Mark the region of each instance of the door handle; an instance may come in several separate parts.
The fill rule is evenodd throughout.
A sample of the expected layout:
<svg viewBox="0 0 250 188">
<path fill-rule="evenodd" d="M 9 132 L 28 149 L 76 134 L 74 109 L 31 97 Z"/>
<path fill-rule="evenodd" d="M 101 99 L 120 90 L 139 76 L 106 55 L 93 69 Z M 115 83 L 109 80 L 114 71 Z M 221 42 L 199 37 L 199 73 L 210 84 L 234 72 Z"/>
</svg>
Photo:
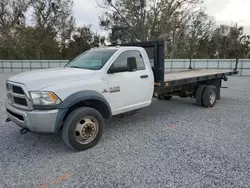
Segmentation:
<svg viewBox="0 0 250 188">
<path fill-rule="evenodd" d="M 143 79 L 144 78 L 148 78 L 148 75 L 142 75 L 139 77 Z"/>
</svg>

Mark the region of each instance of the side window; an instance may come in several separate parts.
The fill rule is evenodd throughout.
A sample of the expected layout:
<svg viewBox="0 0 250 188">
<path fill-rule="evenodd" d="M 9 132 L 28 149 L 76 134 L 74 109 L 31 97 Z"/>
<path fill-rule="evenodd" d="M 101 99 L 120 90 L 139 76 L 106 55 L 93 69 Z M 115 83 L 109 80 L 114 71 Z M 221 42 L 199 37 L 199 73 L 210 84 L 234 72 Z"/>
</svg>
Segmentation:
<svg viewBox="0 0 250 188">
<path fill-rule="evenodd" d="M 135 57 L 136 59 L 137 66 L 137 70 L 141 70 L 145 69 L 145 66 L 144 61 L 140 52 L 141 51 L 135 50 L 130 50 L 128 51 L 122 52 L 116 59 L 113 64 L 112 66 L 116 68 L 126 68 L 127 66 L 127 58 L 130 57 Z"/>
</svg>

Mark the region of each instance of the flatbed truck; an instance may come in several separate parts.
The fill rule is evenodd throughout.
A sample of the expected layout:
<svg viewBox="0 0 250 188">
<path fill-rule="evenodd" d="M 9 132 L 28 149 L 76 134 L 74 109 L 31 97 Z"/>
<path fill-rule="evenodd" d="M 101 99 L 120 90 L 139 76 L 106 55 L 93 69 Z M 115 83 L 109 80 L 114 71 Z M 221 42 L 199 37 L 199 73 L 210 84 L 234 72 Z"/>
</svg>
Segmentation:
<svg viewBox="0 0 250 188">
<path fill-rule="evenodd" d="M 116 46 L 111 46 L 95 48 L 86 51 L 68 62 L 64 67 L 30 71 L 17 74 L 9 78 L 6 82 L 6 102 L 7 122 L 11 121 L 21 127 L 21 133 L 25 133 L 29 131 L 35 133 L 56 133 L 61 132 L 63 140 L 68 147 L 74 150 L 80 151 L 89 149 L 95 146 L 100 140 L 102 136 L 105 120 L 117 115 L 141 109 L 150 106 L 154 97 L 160 100 L 169 100 L 174 96 L 195 98 L 197 104 L 207 108 L 211 108 L 216 104 L 216 100 L 220 99 L 220 92 L 222 80 L 227 81 L 227 77 L 238 74 L 237 67 L 237 62 L 234 70 L 202 69 L 192 69 L 176 72 L 166 72 L 164 65 L 164 41 L 150 41 L 146 42 L 123 44 Z"/>
</svg>

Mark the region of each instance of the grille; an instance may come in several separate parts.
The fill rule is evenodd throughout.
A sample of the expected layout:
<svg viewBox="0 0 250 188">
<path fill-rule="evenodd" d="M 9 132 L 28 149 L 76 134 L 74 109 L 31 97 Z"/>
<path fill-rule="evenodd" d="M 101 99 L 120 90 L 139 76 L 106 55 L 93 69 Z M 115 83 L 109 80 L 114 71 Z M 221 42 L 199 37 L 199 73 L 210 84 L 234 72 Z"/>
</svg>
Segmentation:
<svg viewBox="0 0 250 188">
<path fill-rule="evenodd" d="M 17 104 L 24 106 L 28 106 L 27 103 L 26 99 L 15 97 L 14 98 L 14 102 Z"/>
<path fill-rule="evenodd" d="M 22 88 L 18 86 L 13 86 L 13 93 L 21 94 L 24 95 L 25 94 Z"/>
<path fill-rule="evenodd" d="M 19 108 L 29 110 L 28 99 L 22 87 L 21 86 L 8 83 L 7 83 L 6 87 L 7 91 L 7 95 L 10 106 L 11 105 Z"/>
</svg>

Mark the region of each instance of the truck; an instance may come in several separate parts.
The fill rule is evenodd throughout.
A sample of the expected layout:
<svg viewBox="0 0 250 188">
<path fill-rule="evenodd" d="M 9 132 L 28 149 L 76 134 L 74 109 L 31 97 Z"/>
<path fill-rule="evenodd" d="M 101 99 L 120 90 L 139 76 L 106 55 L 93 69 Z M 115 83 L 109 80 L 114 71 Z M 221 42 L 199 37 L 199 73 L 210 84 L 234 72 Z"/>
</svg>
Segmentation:
<svg viewBox="0 0 250 188">
<path fill-rule="evenodd" d="M 190 66 L 187 70 L 168 72 L 165 70 L 164 41 L 155 41 L 141 42 L 93 48 L 82 53 L 68 62 L 65 66 L 57 68 L 50 68 L 19 73 L 9 78 L 6 82 L 6 111 L 7 117 L 6 122 L 12 121 L 21 128 L 20 133 L 23 134 L 29 132 L 40 134 L 60 133 L 66 146 L 77 151 L 81 151 L 89 149 L 97 145 L 102 136 L 106 120 L 118 115 L 142 109 L 150 106 L 154 98 L 161 100 L 170 100 L 173 96 L 194 98 L 198 106 L 208 108 L 212 108 L 220 98 L 220 93 L 222 81 L 227 81 L 229 76 L 238 74 L 237 67 L 237 61 L 234 70 L 204 69 L 194 69 Z"/>
</svg>

